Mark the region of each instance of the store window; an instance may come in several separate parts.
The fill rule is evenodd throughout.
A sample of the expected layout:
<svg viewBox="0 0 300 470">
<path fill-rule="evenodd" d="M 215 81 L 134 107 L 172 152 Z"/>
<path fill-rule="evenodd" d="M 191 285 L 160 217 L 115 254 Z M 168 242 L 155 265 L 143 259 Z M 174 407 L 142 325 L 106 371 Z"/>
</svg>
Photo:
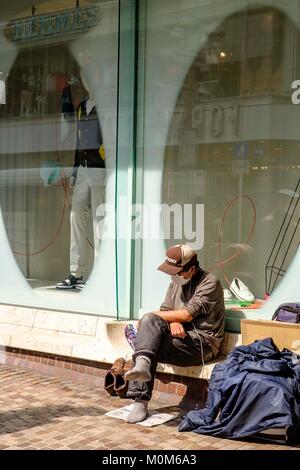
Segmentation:
<svg viewBox="0 0 300 470">
<path fill-rule="evenodd" d="M 166 248 L 177 243 L 190 243 L 198 250 L 201 265 L 217 275 L 225 288 L 229 288 L 235 277 L 241 280 L 259 301 L 277 288 L 295 255 L 299 242 L 299 192 L 300 145 L 296 122 L 299 122 L 299 107 L 293 105 L 291 99 L 291 84 L 299 74 L 299 12 L 298 1 L 276 2 L 272 5 L 253 6 L 253 2 L 201 2 L 194 2 L 142 1 L 140 15 L 139 106 L 138 153 L 143 184 L 139 197 L 146 206 L 158 205 L 177 206 L 183 210 L 173 212 L 173 217 L 163 213 L 163 234 L 161 239 L 143 238 L 138 245 L 140 257 L 137 266 L 140 289 L 135 303 L 140 314 L 158 307 L 164 295 L 169 279 L 155 270 L 164 257 Z M 204 209 L 203 224 L 197 225 L 196 208 L 200 204 Z M 185 206 L 191 207 L 191 214 L 188 219 L 184 219 Z"/>
<path fill-rule="evenodd" d="M 0 7 L 0 47 L 1 51 L 0 84 L 0 197 L 2 223 L 0 229 L 0 245 L 2 265 L 0 292 L 2 302 L 88 312 L 112 314 L 116 313 L 115 268 L 115 245 L 113 233 L 103 234 L 106 221 L 105 203 L 114 207 L 115 199 L 118 36 L 118 3 L 90 0 L 56 0 L 29 2 L 25 0 L 12 0 L 6 5 Z M 76 280 L 68 280 L 70 271 Z M 115 224 L 110 223 L 110 231 Z"/>
</svg>

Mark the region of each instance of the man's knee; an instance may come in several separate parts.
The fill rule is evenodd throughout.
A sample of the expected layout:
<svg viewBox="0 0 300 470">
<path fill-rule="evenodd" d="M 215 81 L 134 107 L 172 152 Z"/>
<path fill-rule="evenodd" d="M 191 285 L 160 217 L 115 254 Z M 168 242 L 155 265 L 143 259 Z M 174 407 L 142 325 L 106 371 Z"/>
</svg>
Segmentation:
<svg viewBox="0 0 300 470">
<path fill-rule="evenodd" d="M 157 323 L 155 322 L 162 323 L 164 322 L 164 320 L 162 320 L 162 318 L 152 312 L 144 314 L 140 321 L 139 320 L 139 325 L 151 323 Z"/>
</svg>

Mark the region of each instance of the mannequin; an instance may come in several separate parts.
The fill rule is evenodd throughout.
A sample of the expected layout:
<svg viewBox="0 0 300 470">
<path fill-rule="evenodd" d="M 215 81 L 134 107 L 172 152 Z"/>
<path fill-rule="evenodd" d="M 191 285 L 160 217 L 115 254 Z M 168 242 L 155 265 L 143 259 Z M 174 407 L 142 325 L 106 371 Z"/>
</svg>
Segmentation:
<svg viewBox="0 0 300 470">
<path fill-rule="evenodd" d="M 83 85 L 88 94 L 88 95 L 85 101 L 86 103 L 86 114 L 89 115 L 95 106 L 95 101 L 91 90 L 89 86 L 87 81 L 82 73 L 81 72 L 80 78 Z M 76 176 L 73 170 L 73 173 L 70 178 L 69 180 L 69 184 L 70 188 L 73 188 L 75 184 L 76 180 Z M 79 109 L 82 104 L 80 102 Z"/>
<path fill-rule="evenodd" d="M 93 95 L 91 90 L 88 84 L 83 75 L 82 73 L 81 75 L 81 80 L 83 84 L 84 87 L 88 93 L 88 97 L 86 102 L 86 106 L 87 114 L 90 114 L 91 111 L 95 105 L 95 103 Z"/>
<path fill-rule="evenodd" d="M 82 288 L 84 284 L 84 280 L 86 273 L 86 256 L 85 252 L 87 241 L 86 236 L 87 214 L 91 211 L 93 222 L 94 246 L 94 257 L 96 258 L 99 251 L 100 241 L 99 234 L 97 230 L 98 223 L 97 210 L 99 206 L 105 202 L 105 158 L 101 128 L 98 118 L 94 98 L 88 83 L 81 74 L 81 81 L 88 94 L 87 98 L 80 103 L 77 110 L 77 138 L 73 169 L 72 175 L 69 180 L 69 186 L 73 189 L 72 206 L 70 216 L 71 239 L 70 242 L 70 275 L 63 281 L 59 282 L 56 286 L 59 289 L 69 289 Z"/>
<path fill-rule="evenodd" d="M 5 83 L 0 77 L 0 104 L 6 104 L 6 90 Z"/>
<path fill-rule="evenodd" d="M 91 111 L 95 106 L 95 102 L 91 97 L 90 95 L 88 99 L 87 98 L 86 106 L 86 110 L 88 115 L 89 115 Z"/>
</svg>

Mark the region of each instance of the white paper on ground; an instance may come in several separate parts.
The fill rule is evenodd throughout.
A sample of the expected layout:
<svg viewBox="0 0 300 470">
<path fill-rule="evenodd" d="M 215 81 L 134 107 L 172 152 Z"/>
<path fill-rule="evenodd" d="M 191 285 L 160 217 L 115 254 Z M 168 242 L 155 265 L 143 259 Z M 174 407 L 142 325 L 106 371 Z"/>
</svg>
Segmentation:
<svg viewBox="0 0 300 470">
<path fill-rule="evenodd" d="M 174 419 L 176 418 L 176 415 L 173 415 L 165 413 L 158 413 L 154 410 L 149 412 L 149 417 L 143 421 L 137 424 L 148 427 L 151 427 L 159 425 Z M 106 413 L 106 415 L 111 417 L 125 420 L 133 408 L 134 404 L 132 404 Z"/>
</svg>

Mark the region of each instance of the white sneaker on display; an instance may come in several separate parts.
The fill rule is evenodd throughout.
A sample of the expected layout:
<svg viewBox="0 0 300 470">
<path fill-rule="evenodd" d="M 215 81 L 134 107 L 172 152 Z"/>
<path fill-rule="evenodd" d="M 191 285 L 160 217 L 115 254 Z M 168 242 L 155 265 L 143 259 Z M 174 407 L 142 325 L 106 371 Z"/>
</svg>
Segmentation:
<svg viewBox="0 0 300 470">
<path fill-rule="evenodd" d="M 236 278 L 234 278 L 230 286 L 230 290 L 239 300 L 246 301 L 250 301 L 250 302 L 255 300 L 254 296 L 248 288 L 240 279 Z"/>
<path fill-rule="evenodd" d="M 223 288 L 224 300 L 227 301 L 231 300 L 233 299 L 233 295 L 231 291 L 229 289 L 225 288 Z"/>
</svg>

